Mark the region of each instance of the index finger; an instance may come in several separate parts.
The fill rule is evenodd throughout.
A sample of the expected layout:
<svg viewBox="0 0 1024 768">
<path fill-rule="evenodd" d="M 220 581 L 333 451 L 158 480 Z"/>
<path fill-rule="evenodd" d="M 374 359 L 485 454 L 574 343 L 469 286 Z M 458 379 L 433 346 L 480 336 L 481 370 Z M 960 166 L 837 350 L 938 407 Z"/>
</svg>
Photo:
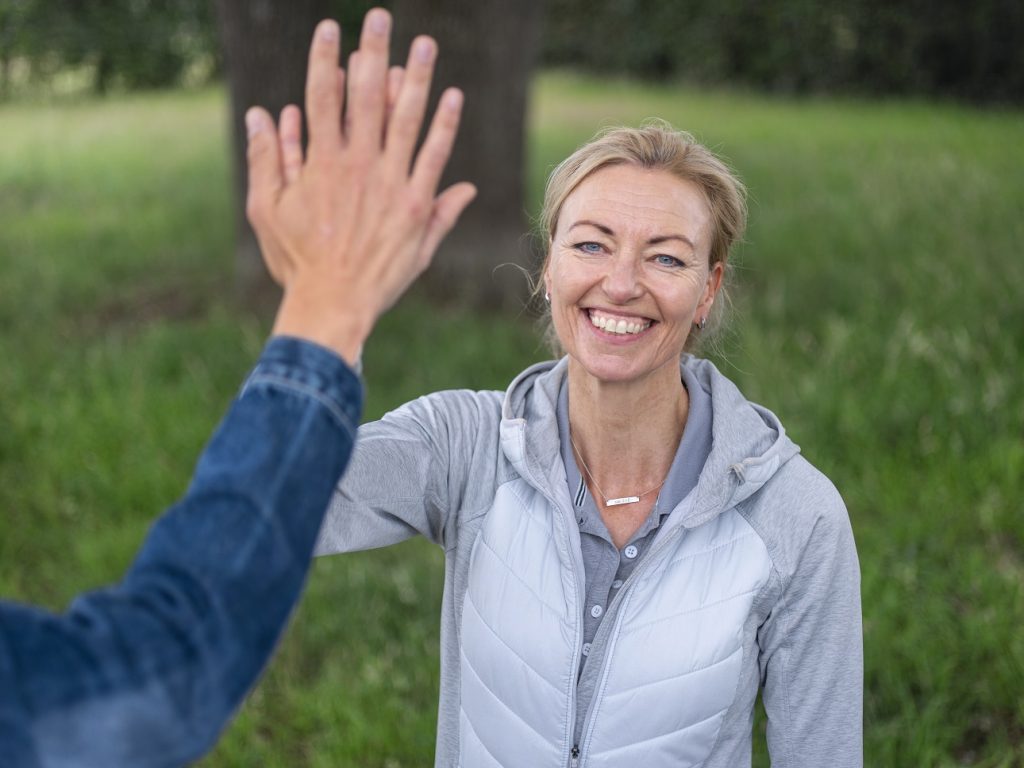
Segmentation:
<svg viewBox="0 0 1024 768">
<path fill-rule="evenodd" d="M 311 154 L 325 149 L 330 150 L 341 146 L 340 118 L 342 106 L 342 97 L 338 84 L 338 65 L 340 46 L 340 29 L 337 22 L 328 19 L 323 21 L 317 26 L 310 49 L 306 86 L 306 108 L 309 137 L 309 150 Z"/>
</svg>

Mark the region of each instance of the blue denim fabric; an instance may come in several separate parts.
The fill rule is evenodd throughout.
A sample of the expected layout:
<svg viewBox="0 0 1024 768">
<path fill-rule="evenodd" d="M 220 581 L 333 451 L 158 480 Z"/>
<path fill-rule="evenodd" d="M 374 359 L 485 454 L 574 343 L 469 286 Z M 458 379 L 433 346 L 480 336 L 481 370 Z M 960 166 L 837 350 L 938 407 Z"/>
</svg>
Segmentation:
<svg viewBox="0 0 1024 768">
<path fill-rule="evenodd" d="M 279 338 L 270 341 L 252 374 L 201 457 L 187 495 L 154 524 L 138 556 L 121 584 L 79 597 L 62 616 L 23 606 L 0 603 L 0 767 L 103 766 L 177 766 L 207 751 L 266 663 L 303 585 L 315 539 L 330 496 L 348 460 L 361 410 L 362 389 L 357 376 L 331 351 L 297 339 Z"/>
</svg>

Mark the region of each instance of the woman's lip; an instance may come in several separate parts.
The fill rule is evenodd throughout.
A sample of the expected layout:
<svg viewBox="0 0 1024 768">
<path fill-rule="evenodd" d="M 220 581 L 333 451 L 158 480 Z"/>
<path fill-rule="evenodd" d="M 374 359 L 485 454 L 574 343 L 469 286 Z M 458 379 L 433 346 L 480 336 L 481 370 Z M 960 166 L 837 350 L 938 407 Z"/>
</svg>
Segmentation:
<svg viewBox="0 0 1024 768">
<path fill-rule="evenodd" d="M 653 324 L 656 321 L 644 316 L 596 307 L 588 306 L 590 307 L 583 307 L 582 311 L 589 316 L 592 312 L 601 315 L 620 318 L 633 321 L 646 322 Z"/>
<path fill-rule="evenodd" d="M 646 335 L 657 324 L 656 321 L 650 321 L 650 325 L 645 329 L 634 334 L 625 333 L 621 334 L 608 332 L 596 326 L 591 322 L 589 309 L 583 309 L 581 312 L 585 324 L 597 337 L 603 341 L 615 344 L 628 344 L 640 339 Z M 637 317 L 635 316 L 629 316 L 615 315 L 619 317 Z"/>
</svg>

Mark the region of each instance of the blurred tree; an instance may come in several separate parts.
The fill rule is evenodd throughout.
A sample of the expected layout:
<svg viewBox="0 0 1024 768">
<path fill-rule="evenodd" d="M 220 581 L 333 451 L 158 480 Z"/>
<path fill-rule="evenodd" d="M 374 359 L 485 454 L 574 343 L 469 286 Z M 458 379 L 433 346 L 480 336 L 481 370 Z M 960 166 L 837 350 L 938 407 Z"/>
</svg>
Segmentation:
<svg viewBox="0 0 1024 768">
<path fill-rule="evenodd" d="M 527 86 L 539 43 L 540 0 L 523 0 L 515 5 L 498 0 L 399 0 L 391 4 L 396 17 L 395 58 L 403 64 L 410 40 L 415 33 L 429 33 L 437 39 L 441 50 L 434 94 L 447 85 L 459 85 L 467 95 L 460 136 L 446 178 L 476 182 L 481 194 L 446 241 L 424 279 L 428 291 L 436 298 L 484 307 L 512 303 L 525 294 L 525 282 L 517 269 L 494 270 L 504 262 L 526 262 L 523 233 L 526 229 L 523 204 L 524 139 Z M 258 103 L 276 114 L 286 103 L 302 103 L 308 44 L 316 22 L 335 11 L 343 26 L 343 49 L 348 52 L 357 44 L 359 23 L 350 18 L 370 7 L 370 3 L 333 3 L 328 0 L 218 0 L 217 6 L 230 93 L 234 167 L 237 275 L 242 292 L 257 291 L 268 282 L 253 234 L 244 217 L 244 199 L 246 182 L 244 114 L 246 107 Z"/>
<path fill-rule="evenodd" d="M 987 102 L 1024 103 L 1024 2 L 1017 0 L 747 0 L 547 0 L 542 54 L 545 63 L 654 79 L 680 78 L 709 83 L 727 82 L 786 92 L 856 92 L 874 94 L 915 94 Z M 218 72 L 214 5 L 206 0 L 0 0 L 0 96 L 16 71 L 16 84 L 24 87 L 26 69 L 38 84 L 72 66 L 90 75 L 93 89 L 163 87 L 180 83 L 186 71 Z M 446 50 L 454 51 L 464 37 L 482 68 L 450 73 L 468 86 L 494 61 L 502 61 L 501 74 L 515 72 L 519 62 L 531 60 L 535 31 L 540 0 L 511 5 L 486 0 L 476 3 L 454 0 L 395 0 L 400 28 L 407 18 L 449 40 Z M 350 30 L 357 30 L 368 0 L 324 0 L 324 6 Z M 283 0 L 252 0 L 254 14 L 267 4 Z M 441 68 L 461 56 L 444 55 Z M 483 199 L 473 207 L 487 207 Z"/>
<path fill-rule="evenodd" d="M 1024 3 L 1019 0 L 832 0 L 692 0 L 682 3 L 665 0 L 549 0 L 543 56 L 546 63 L 649 78 L 681 78 L 701 82 L 727 82 L 786 92 L 856 92 L 874 94 L 913 94 L 982 102 L 1024 103 Z"/>
<path fill-rule="evenodd" d="M 290 103 L 302 104 L 307 56 L 312 31 L 317 21 L 329 15 L 330 1 L 324 0 L 216 0 L 217 17 L 223 49 L 230 101 L 230 126 L 235 202 L 234 210 L 236 240 L 235 259 L 237 286 L 242 293 L 260 290 L 269 284 L 269 278 L 263 266 L 255 237 L 245 217 L 245 197 L 247 184 L 245 112 L 251 105 L 261 105 L 276 116 L 284 106 Z"/>
<path fill-rule="evenodd" d="M 101 94 L 113 86 L 131 89 L 166 87 L 179 84 L 189 67 L 205 58 L 208 64 L 216 58 L 212 8 L 206 0 L 101 0 L 97 2 L 78 0 L 3 0 L 0 4 L 0 85 L 5 85 L 12 61 L 19 59 L 29 66 L 37 81 L 44 80 L 69 67 L 83 67 L 91 73 L 93 90 Z M 216 65 L 207 68 L 216 71 Z"/>
<path fill-rule="evenodd" d="M 542 12 L 542 0 L 520 0 L 514 4 L 501 0 L 393 0 L 396 23 L 395 53 L 403 59 L 414 34 L 427 33 L 439 41 L 440 53 L 434 84 L 435 97 L 446 86 L 457 85 L 465 92 L 466 104 L 457 144 L 446 174 L 445 183 L 468 179 L 476 184 L 480 193 L 443 244 L 424 280 L 432 296 L 482 308 L 521 308 L 528 292 L 522 272 L 510 265 L 530 266 L 524 184 L 526 115 L 529 79 L 539 53 Z"/>
</svg>

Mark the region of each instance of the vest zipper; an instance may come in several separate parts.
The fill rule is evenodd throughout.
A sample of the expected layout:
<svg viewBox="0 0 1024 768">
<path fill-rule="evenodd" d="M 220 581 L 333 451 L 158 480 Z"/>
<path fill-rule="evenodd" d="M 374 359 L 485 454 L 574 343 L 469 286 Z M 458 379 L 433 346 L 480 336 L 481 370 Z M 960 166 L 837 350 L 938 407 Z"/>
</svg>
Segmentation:
<svg viewBox="0 0 1024 768">
<path fill-rule="evenodd" d="M 547 492 L 545 484 L 537 483 L 530 466 L 530 475 L 527 481 L 561 514 L 563 521 L 563 532 L 567 540 L 566 544 L 574 563 L 572 573 L 580 614 L 576 623 L 575 652 L 573 656 L 573 670 L 575 671 L 582 645 L 582 629 L 583 623 L 582 612 L 585 599 L 584 590 L 581 580 L 583 572 L 582 553 L 572 547 L 572 538 L 566 518 L 568 517 L 570 523 L 575 524 L 575 517 L 573 513 L 567 514 L 554 495 Z M 568 692 L 571 706 L 567 725 L 569 730 L 568 736 L 572 738 L 576 716 L 577 698 L 576 675 L 572 674 L 570 678 L 573 681 Z M 574 743 L 570 753 L 570 768 L 577 768 L 579 764 L 580 747 Z"/>
<path fill-rule="evenodd" d="M 677 525 L 653 547 L 648 551 L 643 560 L 624 583 L 608 607 L 606 616 L 611 614 L 618 608 L 618 604 L 624 600 L 627 593 L 627 589 L 655 560 L 654 556 L 668 547 L 670 543 L 677 535 L 681 535 L 684 529 L 682 525 Z M 602 664 L 583 725 L 583 732 L 581 736 L 581 743 L 587 746 L 593 726 L 590 717 L 593 707 L 602 688 L 602 683 L 607 672 L 608 657 L 605 651 L 602 657 Z M 603 622 L 592 645 L 597 645 L 599 637 L 603 643 L 610 636 L 616 633 L 622 620 L 621 613 L 615 613 L 615 618 L 608 630 L 602 634 L 608 622 Z M 573 746 L 571 768 L 576 768 L 580 752 L 579 745 Z"/>
</svg>

